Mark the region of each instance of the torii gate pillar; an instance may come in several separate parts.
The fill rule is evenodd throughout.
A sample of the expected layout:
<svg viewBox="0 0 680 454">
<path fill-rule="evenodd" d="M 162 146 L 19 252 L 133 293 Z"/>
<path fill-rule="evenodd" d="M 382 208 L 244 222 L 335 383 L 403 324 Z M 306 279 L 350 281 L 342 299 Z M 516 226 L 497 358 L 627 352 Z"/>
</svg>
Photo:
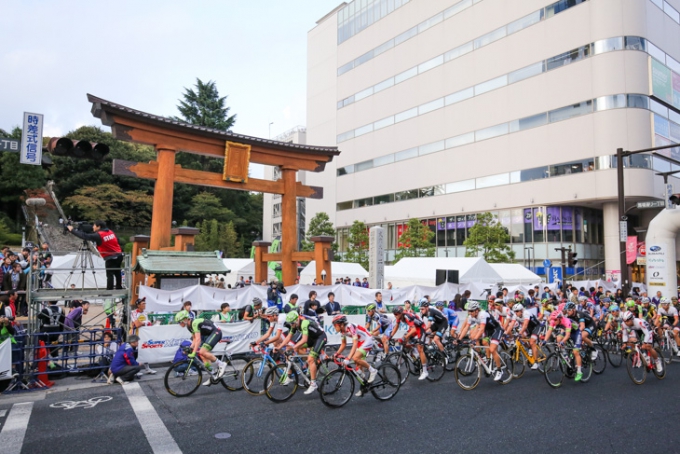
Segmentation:
<svg viewBox="0 0 680 454">
<path fill-rule="evenodd" d="M 176 150 L 170 147 L 160 145 L 156 147 L 157 151 L 158 174 L 155 184 L 153 203 L 153 213 L 151 225 L 150 246 L 150 250 L 159 250 L 171 246 L 171 235 L 172 213 L 175 172 L 175 158 Z"/>
</svg>

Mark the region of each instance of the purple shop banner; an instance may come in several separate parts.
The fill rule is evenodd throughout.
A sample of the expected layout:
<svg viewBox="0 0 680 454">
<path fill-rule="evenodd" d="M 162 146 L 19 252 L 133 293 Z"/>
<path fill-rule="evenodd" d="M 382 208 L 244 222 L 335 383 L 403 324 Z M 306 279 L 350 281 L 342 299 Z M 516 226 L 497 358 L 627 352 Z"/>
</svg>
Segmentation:
<svg viewBox="0 0 680 454">
<path fill-rule="evenodd" d="M 533 217 L 533 229 L 539 231 L 544 229 L 550 231 L 560 230 L 562 228 L 569 230 L 573 228 L 574 207 L 548 207 L 544 209 L 533 209 L 533 215 L 532 213 L 532 209 L 525 209 L 524 212 L 525 223 L 531 223 Z M 580 215 L 577 210 L 578 216 Z"/>
</svg>

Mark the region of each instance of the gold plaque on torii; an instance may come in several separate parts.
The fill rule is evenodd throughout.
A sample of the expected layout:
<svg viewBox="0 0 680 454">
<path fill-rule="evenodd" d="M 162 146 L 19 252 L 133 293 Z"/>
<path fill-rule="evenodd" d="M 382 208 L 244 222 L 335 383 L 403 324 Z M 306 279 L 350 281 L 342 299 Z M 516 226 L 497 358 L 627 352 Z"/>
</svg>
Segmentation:
<svg viewBox="0 0 680 454">
<path fill-rule="evenodd" d="M 251 146 L 249 145 L 227 141 L 225 147 L 225 153 L 223 173 L 223 180 L 232 182 L 243 183 L 247 183 L 248 179 L 248 174 Z"/>
</svg>

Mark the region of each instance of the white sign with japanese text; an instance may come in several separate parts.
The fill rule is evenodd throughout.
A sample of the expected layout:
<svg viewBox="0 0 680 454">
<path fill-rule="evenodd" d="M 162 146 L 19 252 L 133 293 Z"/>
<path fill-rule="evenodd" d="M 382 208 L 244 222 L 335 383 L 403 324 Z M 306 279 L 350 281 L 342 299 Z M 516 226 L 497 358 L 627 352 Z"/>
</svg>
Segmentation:
<svg viewBox="0 0 680 454">
<path fill-rule="evenodd" d="M 41 165 L 42 159 L 43 120 L 42 114 L 24 112 L 24 116 L 20 156 L 20 164 Z"/>
</svg>

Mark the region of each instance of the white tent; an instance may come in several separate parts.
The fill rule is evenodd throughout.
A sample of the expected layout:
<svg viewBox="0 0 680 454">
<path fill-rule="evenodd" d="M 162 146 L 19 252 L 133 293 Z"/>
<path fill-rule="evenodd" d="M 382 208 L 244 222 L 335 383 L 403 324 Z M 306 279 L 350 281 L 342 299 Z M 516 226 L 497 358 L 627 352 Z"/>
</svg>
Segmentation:
<svg viewBox="0 0 680 454">
<path fill-rule="evenodd" d="M 484 284 L 497 284 L 502 280 L 500 275 L 482 258 L 458 258 L 436 257 L 428 257 L 426 258 L 403 258 L 394 265 L 385 269 L 385 281 L 392 283 L 394 287 L 402 287 L 413 285 L 434 286 L 436 279 L 436 270 L 457 270 L 459 274 L 459 284 L 471 283 Z"/>
<path fill-rule="evenodd" d="M 501 282 L 504 286 L 524 284 L 540 284 L 542 281 L 541 277 L 531 271 L 522 265 L 516 264 L 489 264 L 489 266 L 501 276 Z"/>
<path fill-rule="evenodd" d="M 53 256 L 52 264 L 49 269 L 52 273 L 51 285 L 56 289 L 62 289 L 68 287 L 72 284 L 75 284 L 76 288 L 86 288 L 90 289 L 95 288 L 105 289 L 107 281 L 105 267 L 105 262 L 99 256 L 92 254 L 78 256 L 77 254 L 69 254 L 64 256 Z M 88 255 L 92 257 L 94 269 L 90 266 Z"/>
<path fill-rule="evenodd" d="M 335 278 L 344 278 L 348 277 L 353 281 L 358 277 L 361 281 L 364 277 L 368 277 L 368 273 L 361 265 L 356 263 L 336 262 L 331 262 L 332 282 L 326 282 L 327 285 L 335 284 Z M 311 284 L 316 277 L 316 266 L 315 261 L 312 261 L 301 271 L 300 276 L 301 284 Z"/>
<path fill-rule="evenodd" d="M 231 284 L 233 288 L 242 275 L 247 280 L 251 275 L 254 279 L 255 274 L 254 265 L 254 260 L 249 258 L 228 258 L 222 260 L 224 264 L 231 272 L 225 276 L 221 275 L 218 277 L 224 277 L 225 281 L 225 287 L 230 284 Z M 276 280 L 276 275 L 273 269 L 269 269 L 268 274 L 268 281 Z"/>
</svg>

